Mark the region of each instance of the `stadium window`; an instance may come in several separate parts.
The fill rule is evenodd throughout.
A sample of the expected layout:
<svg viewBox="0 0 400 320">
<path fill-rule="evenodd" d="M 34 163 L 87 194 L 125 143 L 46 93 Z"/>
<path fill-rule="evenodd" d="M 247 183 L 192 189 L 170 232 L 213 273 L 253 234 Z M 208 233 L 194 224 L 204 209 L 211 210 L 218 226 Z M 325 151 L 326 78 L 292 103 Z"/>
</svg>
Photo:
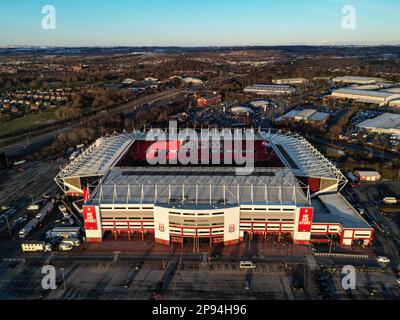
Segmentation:
<svg viewBox="0 0 400 320">
<path fill-rule="evenodd" d="M 222 212 L 217 212 L 219 213 L 214 213 L 211 215 L 215 216 L 220 215 L 224 215 L 224 213 Z"/>
</svg>

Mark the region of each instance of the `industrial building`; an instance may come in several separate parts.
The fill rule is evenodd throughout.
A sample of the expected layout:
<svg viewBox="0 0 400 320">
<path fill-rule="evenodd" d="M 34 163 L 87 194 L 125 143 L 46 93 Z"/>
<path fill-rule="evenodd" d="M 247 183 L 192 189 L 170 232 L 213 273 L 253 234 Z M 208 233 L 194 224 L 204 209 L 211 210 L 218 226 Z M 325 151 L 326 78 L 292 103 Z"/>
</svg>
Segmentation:
<svg viewBox="0 0 400 320">
<path fill-rule="evenodd" d="M 283 85 L 298 85 L 307 84 L 309 81 L 307 79 L 301 78 L 290 78 L 286 79 L 276 79 L 272 81 L 274 84 Z"/>
<path fill-rule="evenodd" d="M 373 133 L 386 134 L 400 134 L 400 114 L 389 113 L 385 113 L 377 117 L 364 121 L 357 125 L 357 129 L 365 130 Z"/>
<path fill-rule="evenodd" d="M 281 122 L 286 120 L 290 120 L 298 122 L 303 121 L 307 123 L 320 124 L 326 124 L 331 114 L 322 112 L 317 112 L 317 110 L 313 109 L 305 109 L 303 110 L 292 110 L 280 117 L 275 120 L 277 122 Z"/>
<path fill-rule="evenodd" d="M 292 87 L 285 85 L 271 85 L 257 84 L 255 85 L 246 87 L 243 92 L 250 93 L 254 93 L 254 94 L 270 96 L 277 95 L 291 95 L 295 93 L 296 89 Z"/>
<path fill-rule="evenodd" d="M 124 133 L 102 137 L 62 170 L 54 179 L 67 195 L 84 197 L 83 213 L 87 242 L 101 242 L 106 233 L 112 233 L 116 239 L 124 235 L 130 239 L 136 235 L 153 237 L 155 242 L 166 245 L 197 241 L 213 246 L 219 243 L 230 245 L 239 243 L 247 235 L 257 234 L 265 237 L 269 234 L 290 236 L 295 244 L 307 244 L 311 242 L 329 242 L 331 235 L 336 235 L 344 246 L 360 241 L 370 245 L 373 237 L 373 229 L 339 192 L 348 183 L 343 174 L 306 140 L 298 135 L 273 130 L 256 132 L 256 138 L 251 149 L 246 147 L 246 151 L 254 154 L 254 169 L 250 175 L 237 175 L 237 165 L 179 165 L 171 163 L 152 166 L 146 160 L 149 152 L 158 152 L 164 147 L 169 159 L 173 159 L 189 140 L 166 140 L 162 148 L 159 141 L 147 141 L 145 132 Z M 223 152 L 212 149 L 212 156 L 223 160 L 227 155 L 227 148 Z M 199 150 L 205 147 L 200 140 Z M 232 147 L 228 153 L 238 152 Z"/>
<path fill-rule="evenodd" d="M 370 77 L 350 76 L 344 76 L 342 77 L 337 77 L 332 79 L 332 81 L 336 83 L 353 84 L 367 85 L 368 84 L 375 84 L 378 82 L 383 82 L 386 80 L 379 78 Z"/>
<path fill-rule="evenodd" d="M 400 108 L 400 99 L 396 100 L 393 100 L 389 102 L 389 106 L 392 107 L 396 108 Z"/>
<path fill-rule="evenodd" d="M 183 78 L 182 81 L 187 84 L 192 85 L 199 85 L 203 84 L 203 81 L 201 79 L 190 77 L 185 77 L 187 78 Z"/>
<path fill-rule="evenodd" d="M 254 112 L 251 108 L 243 106 L 239 106 L 237 107 L 233 107 L 231 110 L 232 113 L 237 114 L 247 114 L 249 115 L 254 113 Z"/>
<path fill-rule="evenodd" d="M 395 100 L 400 98 L 400 94 L 393 93 L 389 92 L 381 91 L 360 90 L 349 88 L 344 88 L 333 91 L 331 96 L 335 98 L 355 100 L 360 102 L 377 104 L 382 106 L 390 103 L 390 101 Z"/>
<path fill-rule="evenodd" d="M 196 99 L 197 108 L 198 107 L 206 107 L 215 105 L 219 104 L 222 100 L 222 96 L 220 95 L 211 95 L 213 96 L 200 97 Z"/>
<path fill-rule="evenodd" d="M 253 101 L 249 103 L 251 107 L 258 108 L 262 108 L 264 112 L 268 112 L 266 111 L 273 106 L 276 106 L 273 104 L 270 103 L 272 102 L 265 100 L 256 100 L 258 101 Z"/>
<path fill-rule="evenodd" d="M 382 177 L 379 173 L 375 171 L 370 171 L 365 170 L 361 171 L 355 171 L 354 174 L 358 179 L 358 181 L 363 182 L 377 182 L 381 181 Z"/>
</svg>

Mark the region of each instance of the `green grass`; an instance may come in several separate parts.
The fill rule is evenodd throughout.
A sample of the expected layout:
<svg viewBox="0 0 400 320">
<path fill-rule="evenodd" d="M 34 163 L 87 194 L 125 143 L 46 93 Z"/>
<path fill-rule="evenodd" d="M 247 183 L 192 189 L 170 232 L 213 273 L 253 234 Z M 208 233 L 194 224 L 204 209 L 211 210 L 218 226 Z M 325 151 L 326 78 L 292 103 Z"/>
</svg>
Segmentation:
<svg viewBox="0 0 400 320">
<path fill-rule="evenodd" d="M 0 136 L 3 135 L 15 133 L 22 130 L 30 129 L 34 129 L 38 127 L 47 123 L 51 124 L 51 120 L 56 120 L 55 113 L 56 109 L 47 110 L 31 113 L 25 116 L 8 121 L 4 120 L 0 120 Z"/>
</svg>

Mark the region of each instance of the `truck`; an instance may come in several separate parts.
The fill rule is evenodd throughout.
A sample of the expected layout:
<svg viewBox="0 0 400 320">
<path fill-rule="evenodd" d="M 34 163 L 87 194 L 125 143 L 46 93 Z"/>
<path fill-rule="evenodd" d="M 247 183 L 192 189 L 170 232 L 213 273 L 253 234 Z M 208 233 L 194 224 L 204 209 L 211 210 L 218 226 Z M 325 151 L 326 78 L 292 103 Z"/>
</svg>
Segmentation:
<svg viewBox="0 0 400 320">
<path fill-rule="evenodd" d="M 71 219 L 71 215 L 68 213 L 67 208 L 65 205 L 62 204 L 58 206 L 58 208 L 63 215 L 64 219 Z"/>
<path fill-rule="evenodd" d="M 386 197 L 383 199 L 383 203 L 389 205 L 394 205 L 398 203 L 397 199 L 394 197 Z"/>
<path fill-rule="evenodd" d="M 71 162 L 72 161 L 74 160 L 79 156 L 80 152 L 79 149 L 78 151 L 74 151 L 70 156 L 69 158 Z"/>
<path fill-rule="evenodd" d="M 58 206 L 58 208 L 60 211 L 60 212 L 64 214 L 66 211 L 67 213 L 67 209 L 65 205 L 62 204 Z"/>
<path fill-rule="evenodd" d="M 59 246 L 59 250 L 62 251 L 71 251 L 73 249 L 73 245 L 72 245 L 68 243 L 61 242 L 61 244 Z"/>
<path fill-rule="evenodd" d="M 53 202 L 51 201 L 44 206 L 36 216 L 36 218 L 39 222 L 40 223 L 46 218 L 47 214 L 51 212 L 53 209 Z"/>
<path fill-rule="evenodd" d="M 29 211 L 38 211 L 40 207 L 39 206 L 38 204 L 33 204 L 27 207 L 28 212 Z"/>
<path fill-rule="evenodd" d="M 81 229 L 80 227 L 56 227 L 51 230 L 49 230 L 46 234 L 47 239 L 61 238 L 65 239 L 74 238 L 76 239 L 80 237 Z"/>
<path fill-rule="evenodd" d="M 26 239 L 26 238 L 32 231 L 33 230 L 38 226 L 39 222 L 36 218 L 28 222 L 26 226 L 20 230 L 18 236 L 19 234 L 20 239 Z"/>
<path fill-rule="evenodd" d="M 52 250 L 51 245 L 46 243 L 42 241 L 27 241 L 22 243 L 21 242 L 21 246 L 22 252 L 51 252 Z"/>
<path fill-rule="evenodd" d="M 61 243 L 71 244 L 72 246 L 76 247 L 80 246 L 81 243 L 79 239 L 74 238 L 71 238 L 67 239 L 63 239 Z"/>
</svg>

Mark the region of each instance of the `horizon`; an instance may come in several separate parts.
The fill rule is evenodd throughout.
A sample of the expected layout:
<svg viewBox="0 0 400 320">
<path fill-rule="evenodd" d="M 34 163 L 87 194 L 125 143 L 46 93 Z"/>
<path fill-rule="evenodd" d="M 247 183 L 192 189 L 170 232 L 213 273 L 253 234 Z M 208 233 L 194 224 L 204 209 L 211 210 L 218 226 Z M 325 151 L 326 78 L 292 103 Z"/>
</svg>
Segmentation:
<svg viewBox="0 0 400 320">
<path fill-rule="evenodd" d="M 80 3 L 76 0 L 66 1 L 54 0 L 47 4 L 40 0 L 22 0 L 12 4 L 5 0 L 0 0 L 0 9 L 2 13 L 0 29 L 8 32 L 0 34 L 0 47 L 24 46 L 45 47 L 224 47 L 287 46 L 367 46 L 400 45 L 400 37 L 396 30 L 400 30 L 400 3 L 394 0 L 326 0 L 322 3 L 318 0 L 281 1 L 255 0 L 247 1 L 237 0 L 233 4 L 223 0 L 205 0 L 200 3 L 191 3 L 181 0 L 170 0 L 167 8 L 162 0 L 138 1 L 121 0 L 110 2 L 103 0 L 95 1 L 91 0 Z M 42 21 L 49 11 L 42 11 L 45 5 L 52 5 L 55 9 L 55 29 L 47 30 L 43 29 Z M 349 28 L 343 27 L 343 19 L 351 24 Z"/>
</svg>

